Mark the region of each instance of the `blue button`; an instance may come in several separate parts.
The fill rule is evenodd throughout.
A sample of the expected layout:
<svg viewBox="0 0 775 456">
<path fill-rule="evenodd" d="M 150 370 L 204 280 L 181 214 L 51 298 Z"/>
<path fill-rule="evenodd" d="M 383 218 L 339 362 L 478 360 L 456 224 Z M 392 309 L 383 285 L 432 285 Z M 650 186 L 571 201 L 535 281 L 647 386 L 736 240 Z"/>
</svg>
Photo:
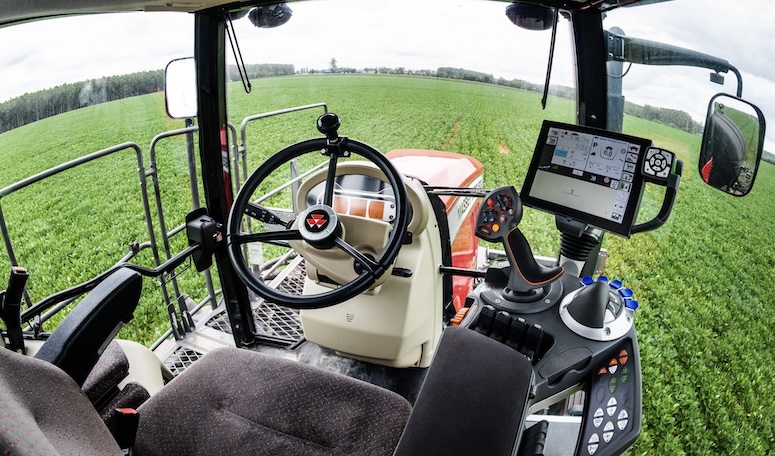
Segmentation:
<svg viewBox="0 0 775 456">
<path fill-rule="evenodd" d="M 626 298 L 631 298 L 633 295 L 634 294 L 632 290 L 628 288 L 624 288 L 619 290 L 619 293 L 623 298 L 628 299 Z"/>
<path fill-rule="evenodd" d="M 606 284 L 609 280 L 607 276 L 602 275 L 600 276 L 599 276 L 597 280 L 600 282 L 605 282 Z"/>
<path fill-rule="evenodd" d="M 633 311 L 637 310 L 639 306 L 639 303 L 635 300 L 630 299 L 626 299 L 625 302 L 625 307 Z"/>
<path fill-rule="evenodd" d="M 609 285 L 615 290 L 621 289 L 623 285 L 621 281 L 619 280 L 613 280 Z"/>
<path fill-rule="evenodd" d="M 588 286 L 594 283 L 594 279 L 590 276 L 583 276 L 585 277 L 581 278 L 581 282 L 586 286 Z"/>
</svg>

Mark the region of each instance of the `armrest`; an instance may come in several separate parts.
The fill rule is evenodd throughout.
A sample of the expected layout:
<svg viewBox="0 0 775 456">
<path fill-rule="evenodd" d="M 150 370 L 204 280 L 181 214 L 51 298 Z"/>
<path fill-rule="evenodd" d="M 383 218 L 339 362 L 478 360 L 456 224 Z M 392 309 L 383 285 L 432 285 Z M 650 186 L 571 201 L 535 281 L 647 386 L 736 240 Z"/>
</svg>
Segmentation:
<svg viewBox="0 0 775 456">
<path fill-rule="evenodd" d="M 458 327 L 449 327 L 445 331 L 402 437 L 394 454 L 400 456 L 443 454 L 447 456 L 479 454 L 496 455 L 511 455 L 521 436 L 533 379 L 533 368 L 525 356 L 509 347 L 474 331 Z"/>
<path fill-rule="evenodd" d="M 81 386 L 107 345 L 111 341 L 122 325 L 133 318 L 133 313 L 138 304 L 142 287 L 142 278 L 139 274 L 128 269 L 120 269 L 109 276 L 90 292 L 82 300 L 58 326 L 34 357 L 47 361 L 59 367 L 67 373 Z"/>
</svg>

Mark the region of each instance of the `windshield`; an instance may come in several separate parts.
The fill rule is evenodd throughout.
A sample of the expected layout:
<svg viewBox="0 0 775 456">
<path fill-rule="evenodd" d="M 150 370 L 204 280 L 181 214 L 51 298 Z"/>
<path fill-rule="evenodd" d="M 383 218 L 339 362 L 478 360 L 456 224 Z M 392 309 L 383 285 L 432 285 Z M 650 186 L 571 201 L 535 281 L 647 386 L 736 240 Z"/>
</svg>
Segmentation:
<svg viewBox="0 0 775 456">
<path fill-rule="evenodd" d="M 153 178 L 156 168 L 162 177 L 159 189 L 170 229 L 183 222 L 192 205 L 188 185 L 179 186 L 180 179 L 188 180 L 185 142 L 181 137 L 164 141 L 156 148 L 154 168 L 149 148 L 155 135 L 182 126 L 165 115 L 164 67 L 172 58 L 193 55 L 193 15 L 131 13 L 127 14 L 71 17 L 33 22 L 0 29 L 0 74 L 0 153 L 1 221 L 8 234 L 4 247 L 6 261 L 24 266 L 31 272 L 27 288 L 31 303 L 89 279 L 136 252 L 135 262 L 149 266 L 166 257 L 161 242 L 155 251 L 147 247 L 150 234 L 160 237 L 158 220 L 149 228 L 146 222 L 143 194 L 148 194 L 148 213 L 155 213 Z M 125 336 L 149 344 L 167 329 L 159 287 L 144 287 L 145 302 L 137 311 L 136 318 L 147 323 L 124 331 Z M 48 170 L 57 170 L 51 178 L 16 184 Z M 70 168 L 62 165 L 86 158 L 83 164 Z M 61 317 L 48 322 L 44 328 L 50 331 Z M 182 247 L 181 238 L 172 245 Z"/>
<path fill-rule="evenodd" d="M 575 86 L 569 20 L 559 19 L 550 94 L 545 111 L 541 105 L 552 31 L 525 30 L 513 24 L 506 15 L 507 3 L 467 1 L 452 4 L 442 1 L 410 1 L 388 4 L 378 1 L 326 1 L 288 3 L 290 20 L 274 28 L 256 28 L 246 12 L 234 15 L 233 26 L 252 89 L 246 93 L 227 39 L 229 73 L 228 114 L 231 124 L 238 125 L 251 114 L 323 103 L 327 106 L 245 124 L 248 172 L 267 155 L 300 140 L 318 136 L 314 120 L 326 109 L 339 114 L 342 124 L 340 134 L 366 142 L 384 153 L 397 149 L 421 149 L 440 150 L 474 156 L 485 165 L 484 186 L 513 185 L 520 188 L 543 119 L 575 123 Z M 537 251 L 549 255 L 558 248 L 558 239 L 549 233 L 534 240 Z M 549 215 L 535 213 L 526 215 L 525 226 L 551 223 Z"/>
<path fill-rule="evenodd" d="M 278 150 L 302 140 L 321 137 L 314 122 L 326 109 L 341 116 L 340 134 L 363 141 L 381 152 L 420 149 L 462 154 L 482 162 L 484 188 L 512 185 L 520 191 L 544 120 L 576 123 L 578 89 L 571 22 L 565 12 L 559 15 L 548 99 L 542 108 L 552 30 L 527 30 L 513 24 L 505 14 L 509 2 L 455 1 L 320 0 L 288 3 L 283 20 L 262 18 L 248 8 L 233 12 L 224 51 L 227 61 L 228 164 L 235 192 L 251 172 Z M 160 133 L 197 126 L 198 120 L 171 119 L 165 114 L 164 69 L 170 60 L 194 55 L 194 14 L 130 13 L 48 19 L 0 29 L 0 222 L 9 232 L 4 247 L 9 262 L 30 268 L 30 303 L 89 279 L 124 258 L 153 267 L 188 246 L 182 229 L 186 213 L 204 204 L 196 132 L 155 140 Z M 619 72 L 598 77 L 621 82 L 621 131 L 673 152 L 685 163 L 672 218 L 659 230 L 626 238 L 606 234 L 601 255 L 606 274 L 637 290 L 641 308 L 637 314 L 644 375 L 644 430 L 632 453 L 663 454 L 764 453 L 773 446 L 775 400 L 768 392 L 775 379 L 772 341 L 775 251 L 769 238 L 775 218 L 775 167 L 762 162 L 753 192 L 745 198 L 729 197 L 705 185 L 696 169 L 708 102 L 716 92 L 736 93 L 738 82 L 734 73 L 722 73 L 723 85 L 711 81 L 711 69 L 622 63 Z M 607 10 L 602 24 L 605 30 L 697 51 L 730 61 L 743 75 L 743 96 L 760 106 L 769 120 L 775 119 L 775 79 L 769 69 L 775 59 L 768 3 L 680 0 Z M 169 327 L 168 316 L 183 293 L 201 299 L 207 286 L 192 267 L 145 285 L 140 309 L 120 335 L 150 345 Z M 561 247 L 553 215 L 526 208 L 520 227 L 536 255 L 556 257 Z M 648 184 L 637 222 L 649 220 L 660 210 L 665 190 Z M 107 156 L 31 184 L 26 178 L 102 150 Z M 379 183 L 361 178 L 362 200 L 390 199 Z M 312 168 L 314 160 L 267 183 L 267 191 Z M 767 130 L 764 161 L 775 162 L 775 128 Z M 390 219 L 390 212 L 381 210 L 375 218 Z M 53 319 L 43 328 L 51 330 L 59 319 Z M 261 14 L 275 14 L 267 5 Z"/>
<path fill-rule="evenodd" d="M 639 333 L 649 332 L 648 345 L 642 342 L 643 370 L 660 369 L 658 385 L 645 386 L 644 415 L 648 423 L 637 444 L 642 448 L 650 448 L 655 454 L 735 452 L 765 452 L 772 444 L 759 436 L 773 434 L 770 423 L 759 428 L 759 417 L 770 416 L 773 404 L 769 398 L 759 401 L 771 382 L 762 378 L 761 369 L 771 370 L 774 362 L 769 334 L 775 321 L 769 315 L 764 294 L 774 293 L 771 266 L 775 260 L 770 235 L 775 214 L 772 199 L 775 174 L 770 153 L 775 151 L 775 130 L 770 126 L 775 115 L 775 83 L 771 69 L 775 48 L 768 36 L 772 27 L 756 16 L 771 8 L 768 2 L 713 2 L 684 0 L 609 11 L 603 23 L 606 30 L 620 29 L 623 34 L 681 47 L 727 60 L 742 74 L 743 97 L 760 106 L 769 122 L 764 148 L 764 158 L 752 193 L 746 198 L 729 197 L 705 185 L 697 171 L 702 132 L 710 98 L 719 92 L 735 95 L 739 81 L 733 73 L 723 73 L 723 85 L 711 82 L 711 69 L 679 66 L 655 66 L 624 63 L 621 81 L 624 104 L 623 132 L 651 138 L 656 146 L 675 151 L 685 164 L 680 190 L 671 219 L 662 229 L 627 243 L 608 238 L 610 251 L 626 250 L 639 259 L 626 267 L 648 283 L 654 306 L 639 316 Z M 646 197 L 644 206 L 657 205 Z"/>
</svg>

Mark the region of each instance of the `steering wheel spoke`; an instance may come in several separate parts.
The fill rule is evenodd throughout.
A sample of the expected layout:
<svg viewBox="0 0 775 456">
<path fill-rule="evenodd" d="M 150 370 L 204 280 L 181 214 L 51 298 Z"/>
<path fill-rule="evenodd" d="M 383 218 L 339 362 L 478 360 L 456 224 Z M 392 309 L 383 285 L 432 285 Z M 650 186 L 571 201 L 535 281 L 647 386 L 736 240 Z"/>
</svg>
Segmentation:
<svg viewBox="0 0 775 456">
<path fill-rule="evenodd" d="M 380 265 L 374 259 L 367 256 L 341 238 L 342 237 L 336 237 L 334 242 L 339 248 L 347 253 L 355 259 L 358 263 L 358 265 L 374 276 Z"/>
<path fill-rule="evenodd" d="M 254 242 L 273 243 L 278 241 L 301 240 L 302 238 L 299 230 L 283 230 L 281 231 L 274 231 L 258 233 L 240 234 L 230 234 L 228 237 L 228 245 L 240 245 Z"/>
<path fill-rule="evenodd" d="M 252 218 L 267 224 L 279 225 L 289 229 L 293 224 L 295 220 L 286 221 L 270 209 L 253 202 L 247 202 L 244 213 Z"/>
<path fill-rule="evenodd" d="M 335 153 L 330 153 L 329 158 L 329 165 L 326 178 L 324 192 L 324 197 L 323 204 L 333 208 L 334 193 L 336 184 L 335 178 L 336 176 L 336 166 L 338 159 L 338 155 Z"/>
</svg>

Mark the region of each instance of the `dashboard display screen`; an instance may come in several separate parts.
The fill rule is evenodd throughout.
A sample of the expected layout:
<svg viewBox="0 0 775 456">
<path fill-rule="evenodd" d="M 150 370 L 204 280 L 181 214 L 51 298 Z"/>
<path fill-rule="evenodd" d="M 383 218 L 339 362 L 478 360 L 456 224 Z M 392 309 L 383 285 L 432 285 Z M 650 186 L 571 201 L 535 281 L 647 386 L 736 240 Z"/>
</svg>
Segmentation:
<svg viewBox="0 0 775 456">
<path fill-rule="evenodd" d="M 336 213 L 375 219 L 391 222 L 395 219 L 396 213 L 395 199 L 392 188 L 388 183 L 372 177 L 360 174 L 336 175 L 333 205 Z M 324 198 L 325 180 L 312 188 L 307 195 L 306 201 L 309 206 L 322 203 Z"/>
<path fill-rule="evenodd" d="M 628 237 L 638 209 L 643 189 L 643 178 L 640 171 L 646 152 L 651 145 L 651 140 L 581 126 L 545 121 L 543 125 L 521 194 L 522 203 L 532 207 L 575 219 L 617 234 Z"/>
</svg>

